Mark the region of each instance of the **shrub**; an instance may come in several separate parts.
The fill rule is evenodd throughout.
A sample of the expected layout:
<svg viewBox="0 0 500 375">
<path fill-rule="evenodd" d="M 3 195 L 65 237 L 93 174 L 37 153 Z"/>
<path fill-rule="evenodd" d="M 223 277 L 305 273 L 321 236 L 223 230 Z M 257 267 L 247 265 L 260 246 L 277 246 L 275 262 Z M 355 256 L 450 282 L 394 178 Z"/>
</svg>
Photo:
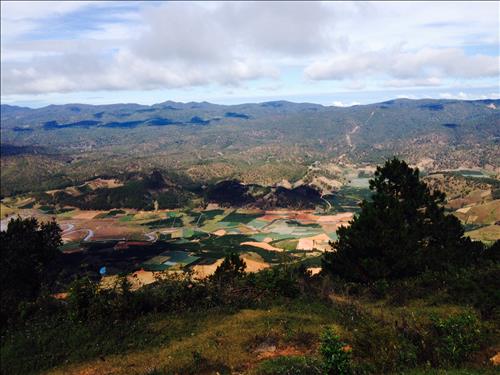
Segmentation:
<svg viewBox="0 0 500 375">
<path fill-rule="evenodd" d="M 81 278 L 76 280 L 71 284 L 68 299 L 69 316 L 73 320 L 84 321 L 90 319 L 92 315 L 92 312 L 96 307 L 98 292 L 97 284 L 92 281 L 88 278 Z"/>
<path fill-rule="evenodd" d="M 259 273 L 251 274 L 248 277 L 249 283 L 271 295 L 292 298 L 299 296 L 304 289 L 311 286 L 310 282 L 310 277 L 304 267 L 300 266 L 284 264 L 260 271 Z"/>
<path fill-rule="evenodd" d="M 388 325 L 381 321 L 374 321 L 366 317 L 358 324 L 354 334 L 354 348 L 356 357 L 360 358 L 362 363 L 368 368 L 370 373 L 386 373 L 393 372 L 399 369 L 415 362 L 417 357 L 416 348 L 412 346 L 410 342 L 401 337 L 393 326 Z"/>
<path fill-rule="evenodd" d="M 334 333 L 331 329 L 326 329 L 323 333 L 321 337 L 320 352 L 323 358 L 323 367 L 326 374 L 333 375 L 348 375 L 352 373 L 351 354 L 351 350 L 346 343 L 340 341 L 340 337 Z"/>
<path fill-rule="evenodd" d="M 479 349 L 480 337 L 481 332 L 479 323 L 477 317 L 471 313 L 464 313 L 444 319 L 435 317 L 432 318 L 432 341 L 434 345 L 433 351 L 435 356 L 435 360 L 438 364 L 453 365 L 457 365 L 462 363 L 469 359 L 473 353 Z"/>
<path fill-rule="evenodd" d="M 238 254 L 234 252 L 229 252 L 225 257 L 223 261 L 217 268 L 212 276 L 212 279 L 219 282 L 231 282 L 238 278 L 244 277 L 245 273 L 246 263 L 240 258 Z"/>
<path fill-rule="evenodd" d="M 384 298 L 389 288 L 389 285 L 387 281 L 383 279 L 375 281 L 372 287 L 372 291 L 373 295 L 377 298 Z"/>
</svg>

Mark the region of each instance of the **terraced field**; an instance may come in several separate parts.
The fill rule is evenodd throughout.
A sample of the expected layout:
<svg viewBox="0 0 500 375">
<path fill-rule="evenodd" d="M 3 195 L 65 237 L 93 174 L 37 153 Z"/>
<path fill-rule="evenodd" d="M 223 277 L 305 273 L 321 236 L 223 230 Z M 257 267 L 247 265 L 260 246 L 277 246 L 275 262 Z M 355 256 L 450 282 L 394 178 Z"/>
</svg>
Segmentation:
<svg viewBox="0 0 500 375">
<path fill-rule="evenodd" d="M 44 222 L 54 217 L 61 226 L 64 244 L 60 249 L 65 253 L 70 273 L 86 273 L 99 277 L 99 268 L 106 266 L 108 276 L 122 273 L 149 272 L 148 278 L 154 280 L 153 274 L 158 271 L 191 269 L 200 275 L 207 276 L 213 272 L 227 252 L 236 251 L 246 260 L 248 271 L 256 271 L 283 262 L 301 262 L 318 258 L 322 251 L 331 249 L 329 242 L 335 238 L 335 229 L 342 225 L 347 225 L 354 213 L 341 213 L 329 215 L 311 210 L 298 211 L 282 210 L 235 209 L 231 208 L 142 211 L 127 209 L 117 209 L 106 211 L 86 211 L 70 208 L 42 207 L 22 209 L 12 204 L 8 211 L 23 216 L 35 216 Z"/>
<path fill-rule="evenodd" d="M 347 170 L 345 178 L 348 182 L 332 195 L 325 195 L 321 198 L 329 203 L 329 210 L 318 206 L 316 210 L 260 209 L 229 208 L 211 204 L 205 209 L 190 208 L 170 210 L 141 211 L 136 209 L 82 210 L 72 207 L 62 207 L 38 204 L 34 198 L 28 194 L 2 200 L 2 229 L 6 228 L 9 219 L 18 215 L 22 217 L 34 216 L 43 222 L 55 218 L 61 226 L 64 244 L 61 248 L 67 261 L 69 274 L 85 273 L 100 277 L 98 270 L 105 265 L 109 276 L 125 273 L 144 272 L 147 280 L 154 280 L 154 272 L 163 271 L 177 272 L 191 268 L 199 277 L 205 277 L 213 273 L 227 252 L 236 251 L 245 259 L 249 271 L 255 271 L 283 262 L 301 262 L 310 267 L 319 266 L 322 252 L 332 250 L 331 243 L 337 239 L 336 231 L 347 224 L 359 210 L 359 204 L 362 199 L 370 199 L 371 193 L 366 187 L 366 179 L 356 171 Z M 495 186 L 483 179 L 457 177 L 439 174 L 430 176 L 432 182 L 449 189 L 446 209 L 460 219 L 465 226 L 466 234 L 475 240 L 490 243 L 500 238 L 500 200 L 496 199 Z"/>
</svg>

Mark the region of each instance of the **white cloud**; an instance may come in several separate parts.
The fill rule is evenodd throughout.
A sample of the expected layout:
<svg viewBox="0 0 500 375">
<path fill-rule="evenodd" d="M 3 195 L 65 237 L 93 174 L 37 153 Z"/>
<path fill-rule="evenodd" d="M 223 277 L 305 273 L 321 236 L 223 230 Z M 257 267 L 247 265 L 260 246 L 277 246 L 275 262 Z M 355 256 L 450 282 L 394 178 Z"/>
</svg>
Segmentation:
<svg viewBox="0 0 500 375">
<path fill-rule="evenodd" d="M 452 93 L 447 92 L 443 93 L 439 93 L 439 97 L 443 99 L 449 99 L 470 100 L 474 100 L 495 99 L 500 99 L 500 92 L 492 92 L 486 95 L 482 94 L 482 95 L 467 93 L 460 91 L 462 92 Z"/>
<path fill-rule="evenodd" d="M 392 88 L 415 87 L 426 87 L 441 86 L 443 83 L 441 79 L 436 77 L 428 77 L 430 78 L 414 79 L 390 79 L 383 82 L 382 86 L 385 87 Z"/>
<path fill-rule="evenodd" d="M 356 102 L 354 101 L 349 104 L 341 101 L 334 101 L 332 104 L 333 106 L 338 107 L 348 107 L 358 105 L 362 104 L 360 102 Z"/>
<path fill-rule="evenodd" d="M 308 78 L 314 80 L 343 80 L 347 78 L 354 78 L 372 76 L 381 76 L 392 77 L 402 80 L 425 78 L 423 85 L 434 85 L 438 83 L 439 77 L 468 78 L 494 77 L 499 75 L 500 69 L 500 60 L 498 56 L 475 55 L 471 56 L 465 54 L 462 50 L 454 48 L 439 49 L 425 48 L 418 51 L 405 51 L 396 48 L 383 50 L 358 52 L 333 57 L 329 59 L 317 61 L 306 67 L 305 73 Z"/>
<path fill-rule="evenodd" d="M 488 85 L 499 76 L 499 57 L 486 49 L 498 44 L 498 3 L 479 3 L 331 2 L 168 2 L 164 3 L 70 2 L 2 2 L 2 95 L 33 94 L 102 90 L 146 90 L 217 86 L 242 87 L 249 81 L 259 80 L 258 85 L 248 85 L 250 91 L 263 87 L 280 87 L 283 92 L 290 90 L 311 92 L 313 87 L 323 87 L 321 81 L 333 82 L 333 88 L 353 90 L 394 88 L 442 87 L 451 81 L 473 86 L 479 80 Z M 305 81 L 286 73 L 294 69 L 304 73 Z"/>
</svg>

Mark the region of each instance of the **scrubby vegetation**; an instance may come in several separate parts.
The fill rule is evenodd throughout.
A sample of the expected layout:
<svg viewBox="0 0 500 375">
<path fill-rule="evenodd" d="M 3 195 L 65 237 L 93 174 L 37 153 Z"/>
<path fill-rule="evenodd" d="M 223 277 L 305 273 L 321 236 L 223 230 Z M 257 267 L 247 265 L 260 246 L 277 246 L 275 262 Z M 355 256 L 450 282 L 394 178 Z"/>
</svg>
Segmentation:
<svg viewBox="0 0 500 375">
<path fill-rule="evenodd" d="M 400 155 L 413 164 L 428 159 L 433 170 L 473 165 L 483 168 L 497 164 L 497 137 L 499 101 L 421 100 L 400 99 L 381 103 L 343 108 L 305 103 L 275 102 L 224 106 L 205 103 L 161 103 L 150 107 L 133 104 L 106 106 L 53 106 L 37 109 L 2 106 L 1 117 L 2 195 L 39 190 L 48 190 L 76 184 L 104 174 L 117 175 L 132 172 L 151 173 L 155 168 L 165 172 L 176 171 L 199 182 L 208 183 L 237 178 L 246 183 L 269 185 L 285 180 L 299 181 L 313 162 L 379 163 L 391 155 Z M 346 142 L 346 137 L 356 126 L 360 126 L 350 141 L 353 147 Z"/>
<path fill-rule="evenodd" d="M 102 288 L 98 282 L 87 277 L 78 278 L 66 287 L 68 294 L 64 300 L 52 297 L 54 276 L 47 267 L 58 255 L 53 251 L 60 243 L 60 231 L 54 223 L 41 225 L 30 219 L 13 221 L 2 235 L 2 268 L 15 282 L 2 283 L 2 302 L 9 302 L 9 308 L 2 311 L 1 372 L 7 374 L 54 373 L 77 374 L 91 368 L 95 373 L 140 374 L 208 374 L 217 373 L 280 374 L 371 374 L 432 373 L 434 368 L 453 373 L 495 373 L 489 360 L 498 350 L 500 326 L 498 281 L 500 242 L 487 247 L 465 238 L 459 222 L 443 212 L 443 193 L 429 190 L 420 180 L 418 172 L 395 158 L 378 170 L 372 183 L 373 200 L 365 201 L 350 227 L 338 229 L 337 252 L 326 253 L 323 260 L 324 271 L 313 277 L 305 266 L 287 262 L 256 273 L 246 273 L 246 263 L 220 238 L 210 238 L 228 253 L 212 277 L 199 280 L 190 272 L 159 274 L 157 282 L 133 291 L 126 278 L 119 278 L 113 288 Z M 29 269 L 36 270 L 24 284 L 22 276 Z M 18 274 L 8 269 L 13 263 Z M 241 241 L 236 234 L 234 246 Z"/>
</svg>

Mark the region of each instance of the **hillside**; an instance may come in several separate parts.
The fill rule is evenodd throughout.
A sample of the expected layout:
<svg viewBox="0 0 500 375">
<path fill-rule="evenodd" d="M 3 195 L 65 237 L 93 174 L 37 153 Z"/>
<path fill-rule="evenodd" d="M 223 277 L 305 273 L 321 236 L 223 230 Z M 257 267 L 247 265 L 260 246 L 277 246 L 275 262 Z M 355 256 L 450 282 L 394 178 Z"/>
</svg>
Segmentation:
<svg viewBox="0 0 500 375">
<path fill-rule="evenodd" d="M 459 101 L 455 100 L 417 100 L 399 99 L 381 103 L 344 108 L 282 101 L 227 106 L 207 103 L 186 103 L 166 102 L 150 106 L 131 104 L 102 105 L 98 106 L 74 104 L 51 106 L 35 109 L 1 105 L 2 167 L 2 194 L 24 191 L 34 186 L 49 189 L 82 182 L 94 177 L 157 169 L 177 173 L 184 179 L 197 182 L 236 178 L 246 183 L 273 184 L 285 179 L 292 182 L 301 179 L 313 162 L 362 165 L 375 164 L 392 155 L 399 155 L 412 163 L 428 170 L 464 168 L 481 168 L 498 175 L 499 159 L 497 149 L 500 136 L 500 100 Z"/>
</svg>

